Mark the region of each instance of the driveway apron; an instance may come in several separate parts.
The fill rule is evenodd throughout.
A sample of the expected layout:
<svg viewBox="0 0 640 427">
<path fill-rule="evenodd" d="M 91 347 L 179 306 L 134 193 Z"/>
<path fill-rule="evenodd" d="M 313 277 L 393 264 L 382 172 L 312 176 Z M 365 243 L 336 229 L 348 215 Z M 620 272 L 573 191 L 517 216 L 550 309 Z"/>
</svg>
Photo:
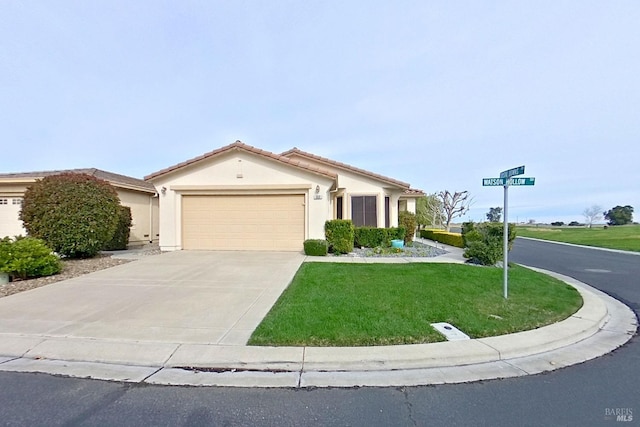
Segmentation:
<svg viewBox="0 0 640 427">
<path fill-rule="evenodd" d="M 300 253 L 260 252 L 177 251 L 146 257 L 136 261 L 0 299 L 0 337 L 66 338 L 163 343 L 221 344 L 244 346 L 251 334 L 290 282 L 305 257 Z"/>
</svg>

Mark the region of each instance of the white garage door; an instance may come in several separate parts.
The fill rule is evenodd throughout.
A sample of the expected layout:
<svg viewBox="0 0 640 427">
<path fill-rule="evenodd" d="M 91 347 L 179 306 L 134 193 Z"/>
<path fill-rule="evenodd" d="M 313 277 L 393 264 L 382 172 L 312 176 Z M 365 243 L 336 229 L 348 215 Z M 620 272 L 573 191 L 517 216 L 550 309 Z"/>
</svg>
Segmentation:
<svg viewBox="0 0 640 427">
<path fill-rule="evenodd" d="M 0 238 L 7 236 L 13 237 L 17 235 L 27 235 L 22 225 L 22 221 L 19 220 L 19 213 L 21 206 L 22 198 L 6 197 L 0 197 Z"/>
<path fill-rule="evenodd" d="M 182 196 L 182 249 L 219 250 L 299 251 L 303 248 L 305 216 L 304 195 L 274 195 L 228 196 Z"/>
</svg>

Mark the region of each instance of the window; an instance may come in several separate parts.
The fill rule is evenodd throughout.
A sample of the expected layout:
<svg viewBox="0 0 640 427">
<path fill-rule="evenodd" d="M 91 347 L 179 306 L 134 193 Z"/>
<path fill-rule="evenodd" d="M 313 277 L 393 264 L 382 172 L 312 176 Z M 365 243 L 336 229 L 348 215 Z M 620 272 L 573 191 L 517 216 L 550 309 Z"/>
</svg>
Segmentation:
<svg viewBox="0 0 640 427">
<path fill-rule="evenodd" d="M 377 208 L 376 204 L 377 198 L 376 196 L 352 196 L 351 199 L 352 215 L 352 219 L 354 226 L 359 227 L 365 226 L 370 227 L 377 227 Z"/>
<path fill-rule="evenodd" d="M 389 228 L 390 226 L 390 197 L 386 196 L 385 199 L 385 228 Z"/>
<path fill-rule="evenodd" d="M 22 205 L 22 199 L 18 198 L 14 198 L 13 200 L 12 198 L 12 204 L 15 205 Z"/>
<path fill-rule="evenodd" d="M 340 196 L 336 198 L 336 219 L 343 219 L 343 198 L 344 197 Z"/>
<path fill-rule="evenodd" d="M 7 205 L 8 203 L 8 199 L 0 198 L 0 205 Z"/>
</svg>

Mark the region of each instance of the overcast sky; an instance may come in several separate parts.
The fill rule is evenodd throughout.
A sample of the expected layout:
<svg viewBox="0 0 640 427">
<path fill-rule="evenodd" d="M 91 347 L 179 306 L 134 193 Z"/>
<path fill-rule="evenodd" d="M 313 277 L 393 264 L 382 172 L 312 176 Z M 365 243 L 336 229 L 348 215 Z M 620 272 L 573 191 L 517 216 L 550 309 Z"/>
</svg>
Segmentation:
<svg viewBox="0 0 640 427">
<path fill-rule="evenodd" d="M 483 220 L 490 206 L 502 206 L 503 187 L 482 187 L 482 178 L 497 177 L 500 171 L 525 164 L 525 176 L 536 177 L 536 186 L 510 188 L 510 221 L 583 221 L 583 209 L 598 203 L 606 210 L 616 205 L 633 205 L 640 219 L 640 1 L 594 1 L 336 1 L 54 1 L 0 1 L 0 173 L 94 167 L 138 178 L 238 140 L 276 153 L 295 147 L 404 181 L 426 192 L 469 190 L 474 199 L 471 212 L 462 219 Z"/>
</svg>

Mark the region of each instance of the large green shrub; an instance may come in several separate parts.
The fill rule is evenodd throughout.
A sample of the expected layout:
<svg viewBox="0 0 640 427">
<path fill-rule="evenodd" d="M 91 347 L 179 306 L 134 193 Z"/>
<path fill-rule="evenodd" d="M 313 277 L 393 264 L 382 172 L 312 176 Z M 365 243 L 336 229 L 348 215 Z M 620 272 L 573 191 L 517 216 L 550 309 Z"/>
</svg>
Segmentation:
<svg viewBox="0 0 640 427">
<path fill-rule="evenodd" d="M 126 206 L 119 206 L 119 211 L 117 227 L 111 240 L 105 245 L 104 250 L 122 250 L 127 249 L 128 241 L 129 243 L 130 229 L 132 222 L 131 209 Z"/>
<path fill-rule="evenodd" d="M 498 237 L 502 241 L 504 229 L 504 225 L 501 223 L 496 223 L 486 222 L 477 224 L 473 222 L 463 222 L 462 233 L 466 248 L 470 242 L 485 239 L 485 237 Z M 508 226 L 508 249 L 511 250 L 516 236 L 516 229 L 515 224 L 510 223 Z"/>
<path fill-rule="evenodd" d="M 13 240 L 7 238 L 0 240 L 0 271 L 8 274 L 13 278 L 25 279 L 29 278 L 53 275 L 61 271 L 61 266 L 60 261 L 50 248 L 46 246 L 45 242 L 39 239 L 27 237 Z"/>
<path fill-rule="evenodd" d="M 95 256 L 112 238 L 116 230 L 119 219 L 119 198 L 113 187 L 107 182 L 86 174 L 65 173 L 46 177 L 30 186 L 25 193 L 20 217 L 29 236 L 43 239 L 54 251 L 61 255 L 73 258 L 83 258 Z"/>
<path fill-rule="evenodd" d="M 405 228 L 405 234 L 403 237 L 404 242 L 408 243 L 413 241 L 417 225 L 416 214 L 406 211 L 400 211 L 399 214 L 399 226 Z"/>
<path fill-rule="evenodd" d="M 463 223 L 462 233 L 465 246 L 464 256 L 474 261 L 484 265 L 495 265 L 499 260 L 503 258 L 503 249 L 504 243 L 503 239 L 504 229 L 504 225 L 500 223 L 492 223 L 488 222 L 484 223 L 476 224 L 472 222 Z M 514 241 L 516 236 L 515 224 L 508 224 L 508 250 L 511 250 Z"/>
<path fill-rule="evenodd" d="M 325 221 L 325 236 L 331 250 L 337 254 L 345 254 L 353 251 L 354 239 L 354 227 L 351 220 L 342 220 L 336 219 L 336 220 Z"/>
<path fill-rule="evenodd" d="M 328 243 L 326 240 L 318 239 L 309 239 L 304 241 L 303 245 L 304 247 L 304 251 L 305 255 L 312 256 L 326 256 L 328 252 Z"/>
<path fill-rule="evenodd" d="M 366 247 L 370 248 L 381 247 L 391 247 L 391 240 L 400 239 L 404 239 L 405 235 L 405 229 L 401 227 L 393 228 L 358 227 L 354 228 L 354 245 L 358 247 Z"/>
<path fill-rule="evenodd" d="M 470 222 L 463 222 L 462 226 L 462 230 L 461 232 L 464 243 L 464 247 L 468 246 L 467 238 L 468 239 L 477 240 L 478 234 L 476 229 L 475 231 L 475 227 L 476 223 L 472 221 L 468 221 Z"/>
</svg>

